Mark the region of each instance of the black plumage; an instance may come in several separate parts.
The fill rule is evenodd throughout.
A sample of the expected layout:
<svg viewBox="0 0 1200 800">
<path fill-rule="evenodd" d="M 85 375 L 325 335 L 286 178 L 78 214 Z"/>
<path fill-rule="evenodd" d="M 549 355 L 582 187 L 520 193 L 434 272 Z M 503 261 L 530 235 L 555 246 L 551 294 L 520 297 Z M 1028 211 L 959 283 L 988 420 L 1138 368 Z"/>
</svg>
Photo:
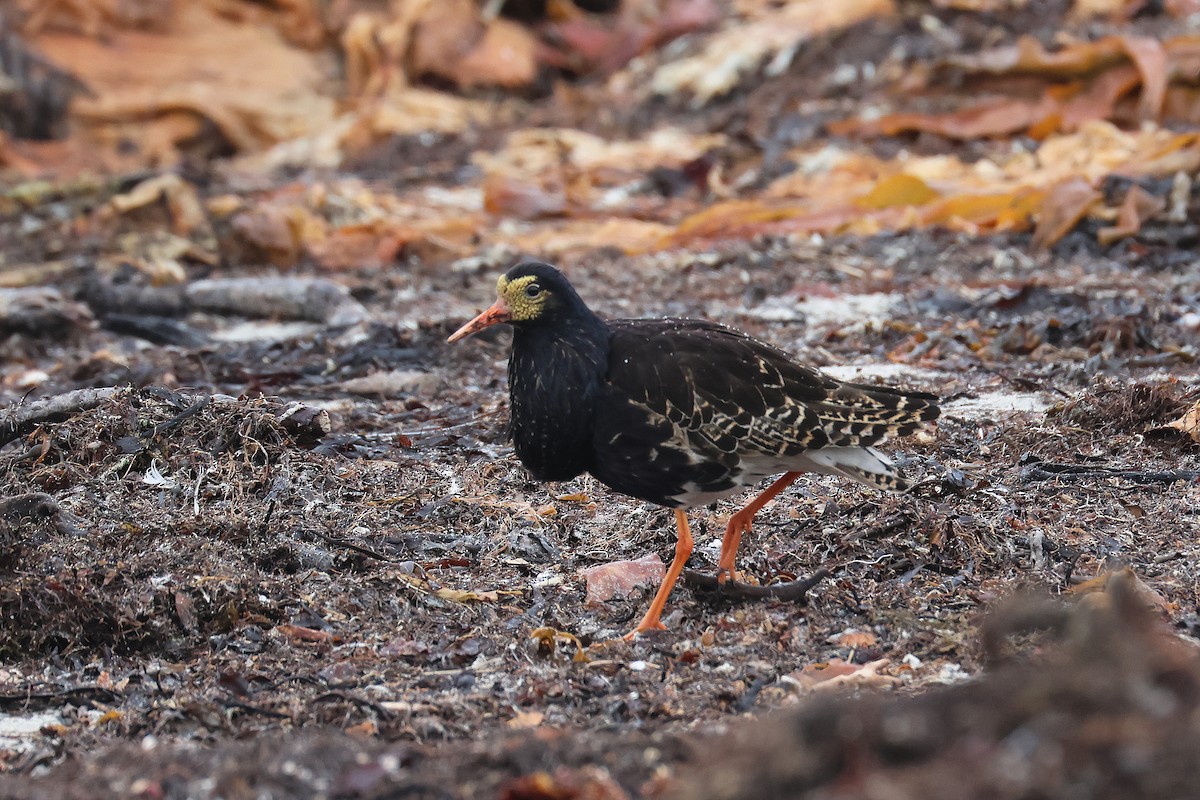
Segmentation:
<svg viewBox="0 0 1200 800">
<path fill-rule="evenodd" d="M 782 350 L 717 323 L 685 319 L 604 320 L 589 309 L 557 268 L 534 262 L 519 264 L 499 279 L 497 302 L 449 338 L 452 342 L 487 326 L 503 322 L 513 325 L 514 336 L 509 368 L 513 442 L 518 457 L 536 479 L 561 482 L 587 471 L 618 492 L 676 509 L 681 541 L 665 582 L 636 632 L 661 627 L 658 614 L 692 546 L 683 509 L 725 497 L 772 475 L 786 474 L 730 520 L 722 548 L 721 577 L 732 576 L 737 544 L 757 510 L 805 470 L 838 474 L 892 491 L 904 491 L 908 485 L 884 455 L 872 447 L 889 436 L 910 434 L 939 415 L 934 395 L 842 382 L 801 364 Z"/>
</svg>

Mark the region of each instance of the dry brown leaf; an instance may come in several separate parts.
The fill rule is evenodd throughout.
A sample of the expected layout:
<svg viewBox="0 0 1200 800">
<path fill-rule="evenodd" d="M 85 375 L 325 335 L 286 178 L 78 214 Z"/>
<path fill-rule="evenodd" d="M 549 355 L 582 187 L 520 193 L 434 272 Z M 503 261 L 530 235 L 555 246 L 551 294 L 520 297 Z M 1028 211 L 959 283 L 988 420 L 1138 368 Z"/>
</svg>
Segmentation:
<svg viewBox="0 0 1200 800">
<path fill-rule="evenodd" d="M 1068 233 L 1087 214 L 1090 209 L 1102 200 L 1102 195 L 1087 181 L 1081 178 L 1073 178 L 1062 182 L 1051 188 L 1044 197 L 1038 209 L 1038 218 L 1033 237 L 1033 244 L 1038 247 L 1050 247 Z"/>
<path fill-rule="evenodd" d="M 1019 38 L 1016 43 L 976 53 L 955 56 L 947 59 L 946 64 L 968 72 L 998 75 L 1017 73 L 1053 78 L 1078 78 L 1120 62 L 1126 51 L 1119 37 L 1110 36 L 1089 42 L 1076 42 L 1055 50 L 1049 50 L 1035 37 L 1026 35 Z"/>
<path fill-rule="evenodd" d="M 1118 211 L 1116 225 L 1101 228 L 1097 233 L 1097 239 L 1103 245 L 1107 246 L 1119 240 L 1137 234 L 1143 223 L 1166 209 L 1166 201 L 1162 198 L 1150 194 L 1137 185 L 1132 185 L 1128 191 Z"/>
<path fill-rule="evenodd" d="M 1143 5 L 1146 0 L 1074 0 L 1071 15 L 1078 17 L 1103 16 L 1114 16 L 1122 13 L 1130 5 Z"/>
<path fill-rule="evenodd" d="M 82 79 L 95 95 L 91 98 L 79 98 L 71 108 L 76 123 L 91 142 L 93 162 L 110 167 L 141 160 L 147 154 L 170 159 L 171 153 L 157 152 L 204 133 L 203 120 L 215 127 L 223 140 L 238 150 L 256 150 L 324 127 L 334 118 L 334 100 L 327 94 L 324 59 L 288 46 L 271 27 L 236 23 L 214 12 L 204 3 L 177 3 L 172 25 L 162 30 L 124 29 L 110 31 L 101 39 L 51 32 L 40 33 L 32 43 L 53 62 Z"/>
<path fill-rule="evenodd" d="M 544 31 L 556 46 L 543 48 L 542 60 L 546 63 L 580 73 L 598 71 L 605 74 L 620 68 L 636 56 L 692 31 L 707 27 L 719 21 L 721 15 L 716 0 L 624 0 L 615 20 L 596 15 L 569 13 L 561 20 L 544 26 Z M 563 4 L 574 10 L 574 5 Z"/>
<path fill-rule="evenodd" d="M 329 632 L 290 624 L 281 624 L 276 626 L 274 630 L 280 633 L 293 642 L 323 643 L 336 641 L 340 638 Z"/>
<path fill-rule="evenodd" d="M 444 588 L 440 588 L 432 592 L 436 597 L 454 602 L 463 603 L 477 602 L 490 603 L 497 602 L 502 592 L 496 591 L 472 591 Z"/>
<path fill-rule="evenodd" d="M 876 687 L 889 686 L 898 682 L 897 678 L 881 674 L 880 670 L 890 664 L 890 660 L 885 658 L 860 665 L 851 664 L 838 659 L 833 659 L 828 662 L 808 664 L 800 670 L 789 674 L 786 678 L 803 691 L 820 691 L 850 687 Z"/>
<path fill-rule="evenodd" d="M 878 643 L 878 639 L 874 633 L 870 631 L 847 631 L 837 636 L 832 637 L 832 643 L 842 647 L 854 649 L 861 649 L 874 646 Z"/>
<path fill-rule="evenodd" d="M 420 232 L 408 225 L 398 224 L 390 220 L 373 220 L 373 221 L 340 226 L 306 244 L 306 248 L 313 256 L 321 267 L 328 269 L 354 269 L 364 267 L 383 267 L 394 263 L 407 243 L 421 238 Z"/>
<path fill-rule="evenodd" d="M 165 173 L 140 182 L 127 192 L 110 198 L 108 207 L 118 215 L 161 201 L 165 202 L 172 216 L 173 228 L 176 233 L 185 236 L 202 229 L 209 229 L 208 219 L 194 186 L 173 173 Z"/>
<path fill-rule="evenodd" d="M 231 227 L 243 243 L 251 248 L 253 256 L 281 267 L 293 266 L 297 262 L 304 249 L 305 230 L 320 229 L 315 217 L 298 204 L 263 202 L 238 213 L 231 221 Z"/>
<path fill-rule="evenodd" d="M 933 0 L 934 7 L 964 11 L 990 13 L 996 13 L 1020 9 L 1028 5 L 1029 0 Z"/>
<path fill-rule="evenodd" d="M 944 114 L 897 113 L 873 119 L 850 119 L 832 122 L 827 127 L 834 135 L 891 136 L 906 132 L 927 132 L 955 139 L 965 140 L 1010 135 L 1029 128 L 1053 113 L 1054 105 L 1048 97 L 1035 101 L 1012 98 L 994 99 Z"/>
<path fill-rule="evenodd" d="M 545 771 L 538 771 L 513 777 L 501 785 L 496 796 L 506 800 L 630 800 L 630 796 L 611 775 L 606 768 L 592 765 L 576 768 L 558 767 L 552 775 Z"/>
<path fill-rule="evenodd" d="M 545 718 L 545 713 L 537 710 L 519 711 L 511 718 L 507 721 L 506 725 L 511 729 L 528 729 L 535 728 L 541 725 Z"/>
<path fill-rule="evenodd" d="M 892 14 L 895 10 L 892 0 L 840 0 L 834 3 L 823 0 L 794 0 L 778 6 L 771 4 L 759 18 L 746 24 L 732 26 L 710 37 L 701 53 L 692 57 L 671 61 L 658 68 L 652 80 L 652 89 L 656 94 L 672 96 L 690 93 L 694 105 L 700 106 L 734 88 L 742 76 L 758 68 L 764 60 L 779 53 L 793 53 L 798 44 L 817 35 L 845 28 L 872 18 Z"/>
<path fill-rule="evenodd" d="M 371 739 L 378 735 L 378 725 L 373 721 L 367 720 L 360 723 L 350 726 L 345 729 L 346 734 L 357 739 Z"/>
<path fill-rule="evenodd" d="M 539 627 L 531 632 L 530 637 L 538 642 L 540 650 L 547 655 L 551 655 L 555 652 L 560 641 L 572 644 L 575 649 L 573 661 L 579 663 L 586 663 L 591 660 L 587 654 L 586 649 L 582 642 L 573 634 L 550 627 Z"/>
<path fill-rule="evenodd" d="M 651 554 L 640 559 L 619 561 L 588 568 L 583 571 L 587 587 L 586 602 L 589 606 L 605 602 L 615 597 L 622 598 L 627 596 L 636 589 L 658 586 L 665 576 L 665 566 L 657 554 Z"/>
<path fill-rule="evenodd" d="M 537 41 L 527 29 L 506 19 L 496 18 L 485 23 L 481 16 L 479 6 L 470 0 L 442 0 L 429 5 L 412 31 L 408 62 L 413 75 L 434 75 L 451 81 L 463 88 L 485 85 L 518 88 L 532 83 L 537 73 Z"/>
<path fill-rule="evenodd" d="M 1066 594 L 1096 597 L 1098 602 L 1106 601 L 1113 579 L 1128 581 L 1138 596 L 1142 597 L 1146 602 L 1162 611 L 1170 611 L 1172 605 L 1162 595 L 1147 584 L 1131 568 L 1127 566 L 1120 569 L 1105 571 L 1086 581 L 1068 588 Z"/>
<path fill-rule="evenodd" d="M 484 181 L 484 207 L 489 213 L 519 219 L 535 219 L 550 216 L 560 216 L 566 211 L 567 203 L 566 195 L 561 186 L 545 187 L 534 183 L 499 175 L 489 175 Z"/>
<path fill-rule="evenodd" d="M 1190 408 L 1179 418 L 1165 425 L 1164 427 L 1174 429 L 1189 437 L 1194 441 L 1200 443 L 1200 401 L 1199 401 Z"/>
</svg>

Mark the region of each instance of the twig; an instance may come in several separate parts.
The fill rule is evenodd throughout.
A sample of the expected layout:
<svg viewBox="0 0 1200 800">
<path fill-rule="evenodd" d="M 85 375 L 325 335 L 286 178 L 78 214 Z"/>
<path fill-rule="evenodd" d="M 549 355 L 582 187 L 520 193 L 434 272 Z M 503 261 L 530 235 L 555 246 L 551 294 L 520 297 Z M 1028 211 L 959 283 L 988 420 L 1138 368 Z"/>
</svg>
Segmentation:
<svg viewBox="0 0 1200 800">
<path fill-rule="evenodd" d="M 1194 481 L 1200 479 L 1200 470 L 1182 470 L 1146 471 L 1088 465 L 1063 464 L 1048 462 L 1034 462 L 1023 466 L 1020 473 L 1021 480 L 1026 483 L 1040 481 L 1053 480 L 1072 482 L 1116 477 L 1142 484 L 1161 483 L 1172 483 L 1178 481 Z"/>
<path fill-rule="evenodd" d="M 95 700 L 107 703 L 112 703 L 120 699 L 121 695 L 113 690 L 97 686 L 80 686 L 55 692 L 25 692 L 14 694 L 0 694 L 0 708 L 17 708 L 23 710 L 29 710 L 31 704 L 35 702 L 43 702 L 48 704 L 52 701 L 81 698 L 87 700 Z"/>
<path fill-rule="evenodd" d="M 282 720 L 293 720 L 291 715 L 259 707 L 240 701 L 228 698 L 221 701 L 228 708 L 234 708 L 270 718 Z"/>
<path fill-rule="evenodd" d="M 890 516 L 882 522 L 874 526 L 852 532 L 843 537 L 843 544 L 851 544 L 864 539 L 881 537 L 903 528 L 912 523 L 913 519 L 909 514 L 901 512 Z"/>
<path fill-rule="evenodd" d="M 110 387 L 81 389 L 27 403 L 17 403 L 0 412 L 0 448 L 22 436 L 43 422 L 52 421 L 96 408 L 116 396 L 122 389 Z"/>
<path fill-rule="evenodd" d="M 385 562 L 398 563 L 399 559 L 393 558 L 366 547 L 333 537 L 322 533 L 318 533 L 326 543 L 334 546 L 341 547 L 358 552 L 362 554 Z"/>
<path fill-rule="evenodd" d="M 395 713 L 368 699 L 337 690 L 330 690 L 312 699 L 312 704 L 334 701 L 341 701 L 369 709 L 377 714 L 383 719 L 391 719 L 395 717 Z"/>
</svg>

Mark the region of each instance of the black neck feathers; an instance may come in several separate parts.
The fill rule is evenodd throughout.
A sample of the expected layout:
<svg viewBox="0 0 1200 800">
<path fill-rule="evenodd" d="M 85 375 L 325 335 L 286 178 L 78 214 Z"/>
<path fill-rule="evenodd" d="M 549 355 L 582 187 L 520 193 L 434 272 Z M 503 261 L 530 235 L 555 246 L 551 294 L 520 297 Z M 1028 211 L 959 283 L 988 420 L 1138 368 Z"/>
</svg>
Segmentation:
<svg viewBox="0 0 1200 800">
<path fill-rule="evenodd" d="M 587 307 L 557 270 L 539 276 L 539 280 L 552 295 L 541 316 L 515 324 L 509 371 L 513 440 L 518 457 L 537 480 L 568 480 L 589 469 L 593 459 L 592 431 L 597 398 L 608 370 L 610 327 Z"/>
</svg>

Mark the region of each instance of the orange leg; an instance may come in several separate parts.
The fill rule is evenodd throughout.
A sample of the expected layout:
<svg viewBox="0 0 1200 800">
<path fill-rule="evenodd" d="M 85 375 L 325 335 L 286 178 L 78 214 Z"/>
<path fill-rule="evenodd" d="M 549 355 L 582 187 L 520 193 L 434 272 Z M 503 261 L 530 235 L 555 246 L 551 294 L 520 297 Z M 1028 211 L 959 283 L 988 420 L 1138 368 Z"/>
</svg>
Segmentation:
<svg viewBox="0 0 1200 800">
<path fill-rule="evenodd" d="M 636 628 L 624 637 L 627 641 L 633 639 L 638 633 L 665 628 L 660 618 L 666 602 L 685 565 L 693 549 L 693 541 L 686 514 L 683 510 L 676 509 L 675 514 L 678 530 L 678 538 L 674 558 L 648 610 Z"/>
<path fill-rule="evenodd" d="M 756 513 L 800 476 L 801 472 L 787 472 L 775 481 L 755 499 L 730 517 L 722 543 L 717 576 L 719 582 L 723 583 L 728 579 L 736 579 L 735 564 L 736 556 L 742 534 L 750 530 Z"/>
</svg>

